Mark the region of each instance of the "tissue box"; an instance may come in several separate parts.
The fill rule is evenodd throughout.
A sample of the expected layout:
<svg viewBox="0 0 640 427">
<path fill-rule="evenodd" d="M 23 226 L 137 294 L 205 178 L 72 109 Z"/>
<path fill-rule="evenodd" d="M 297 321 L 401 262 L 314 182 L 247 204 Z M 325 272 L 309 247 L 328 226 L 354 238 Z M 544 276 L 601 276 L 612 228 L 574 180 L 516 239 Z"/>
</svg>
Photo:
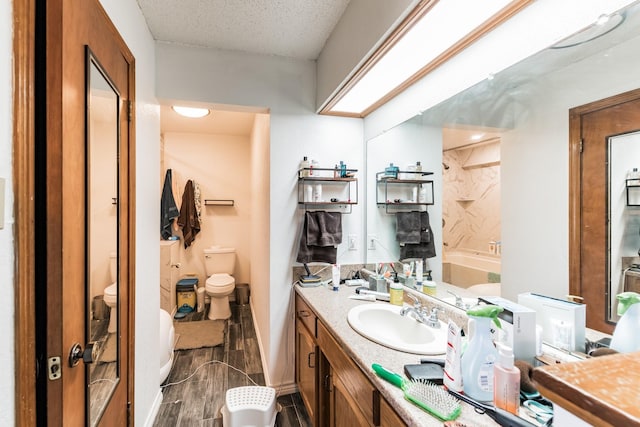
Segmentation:
<svg viewBox="0 0 640 427">
<path fill-rule="evenodd" d="M 537 323 L 543 328 L 542 337 L 544 342 L 564 350 L 584 352 L 585 348 L 586 309 L 585 305 L 529 292 L 518 295 L 518 302 L 523 305 L 532 309 L 539 313 L 537 317 Z"/>
<path fill-rule="evenodd" d="M 536 311 L 524 306 L 500 297 L 480 297 L 479 301 L 489 304 L 500 306 L 505 310 L 498 315 L 502 328 L 499 334 L 499 341 L 513 349 L 515 359 L 532 362 L 536 355 Z"/>
</svg>

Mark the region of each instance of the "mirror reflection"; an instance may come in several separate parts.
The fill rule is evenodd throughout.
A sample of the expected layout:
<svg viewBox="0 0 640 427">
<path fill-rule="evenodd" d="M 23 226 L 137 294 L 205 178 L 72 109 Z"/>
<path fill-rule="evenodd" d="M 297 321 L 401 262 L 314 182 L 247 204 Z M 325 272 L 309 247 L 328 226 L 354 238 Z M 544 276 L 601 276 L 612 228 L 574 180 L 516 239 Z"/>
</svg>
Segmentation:
<svg viewBox="0 0 640 427">
<path fill-rule="evenodd" d="M 424 270 L 431 270 L 438 289 L 437 296 L 452 304 L 457 300 L 450 292 L 471 300 L 477 295 L 497 295 L 516 301 L 519 293 L 536 292 L 564 300 L 569 292 L 568 233 L 568 113 L 571 108 L 640 87 L 638 48 L 640 44 L 639 4 L 635 3 L 624 11 L 624 22 L 609 33 L 583 43 L 569 43 L 567 48 L 549 48 L 480 83 L 366 142 L 367 186 L 367 246 L 375 236 L 378 246 L 367 251 L 367 263 L 400 261 L 399 244 L 395 236 L 397 221 L 373 203 L 376 173 L 392 162 L 402 168 L 420 159 L 426 170 L 434 173 L 434 204 L 428 210 L 436 246 L 436 256 L 426 259 Z M 637 214 L 627 211 L 628 220 L 624 225 L 611 221 L 612 243 L 618 233 L 629 237 L 627 245 L 635 247 L 635 256 L 640 245 L 640 223 L 636 224 Z M 625 266 L 616 261 L 612 267 L 611 286 L 618 287 Z M 619 151 L 629 159 L 633 156 L 621 142 Z M 624 175 L 632 165 L 624 164 L 614 168 Z M 611 260 L 620 258 L 613 247 L 603 249 L 611 252 Z M 609 298 L 605 294 L 608 288 L 602 283 L 602 298 Z"/>
<path fill-rule="evenodd" d="M 88 124 L 86 145 L 87 153 L 87 235 L 89 252 L 87 255 L 88 287 L 87 291 L 90 317 L 87 342 L 94 342 L 94 362 L 87 365 L 87 388 L 89 407 L 90 425 L 96 425 L 117 383 L 119 370 L 118 357 L 119 352 L 117 311 L 118 307 L 118 169 L 118 115 L 119 97 L 101 71 L 95 59 L 88 53 L 87 119 Z"/>
<path fill-rule="evenodd" d="M 608 321 L 618 321 L 616 294 L 624 292 L 640 292 L 640 176 L 638 162 L 640 155 L 640 133 L 636 132 L 609 138 L 609 212 L 610 220 L 609 224 L 610 246 L 609 268 L 610 274 L 609 288 Z"/>
</svg>

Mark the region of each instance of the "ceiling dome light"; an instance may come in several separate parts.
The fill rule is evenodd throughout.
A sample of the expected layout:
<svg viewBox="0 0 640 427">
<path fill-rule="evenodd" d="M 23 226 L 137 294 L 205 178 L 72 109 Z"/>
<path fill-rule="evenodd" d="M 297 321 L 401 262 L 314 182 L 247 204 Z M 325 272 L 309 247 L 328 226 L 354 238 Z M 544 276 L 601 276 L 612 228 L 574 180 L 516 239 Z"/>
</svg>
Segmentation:
<svg viewBox="0 0 640 427">
<path fill-rule="evenodd" d="M 184 107 L 182 106 L 172 106 L 172 109 L 177 113 L 185 117 L 194 118 L 201 118 L 206 116 L 210 114 L 210 110 L 205 108 Z"/>
</svg>

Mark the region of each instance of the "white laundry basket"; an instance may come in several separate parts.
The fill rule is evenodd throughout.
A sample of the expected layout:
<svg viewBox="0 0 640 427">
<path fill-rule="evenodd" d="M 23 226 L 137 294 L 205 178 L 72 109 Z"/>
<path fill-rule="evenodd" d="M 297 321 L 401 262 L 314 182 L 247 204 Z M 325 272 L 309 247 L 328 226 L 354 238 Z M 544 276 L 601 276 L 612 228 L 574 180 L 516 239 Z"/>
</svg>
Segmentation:
<svg viewBox="0 0 640 427">
<path fill-rule="evenodd" d="M 274 388 L 261 386 L 246 386 L 229 389 L 226 393 L 225 404 L 222 410 L 223 412 L 223 427 L 273 427 L 276 419 L 276 393 Z"/>
</svg>

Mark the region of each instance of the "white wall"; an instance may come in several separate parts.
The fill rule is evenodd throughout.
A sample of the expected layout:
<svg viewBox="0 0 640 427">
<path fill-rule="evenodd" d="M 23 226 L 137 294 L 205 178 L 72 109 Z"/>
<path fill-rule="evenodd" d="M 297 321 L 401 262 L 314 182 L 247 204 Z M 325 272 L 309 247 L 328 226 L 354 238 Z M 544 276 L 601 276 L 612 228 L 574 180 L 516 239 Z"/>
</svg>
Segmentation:
<svg viewBox="0 0 640 427">
<path fill-rule="evenodd" d="M 253 311 L 254 325 L 269 325 L 270 307 L 259 302 L 270 300 L 270 286 L 269 267 L 271 256 L 269 251 L 270 245 L 270 218 L 268 214 L 270 201 L 270 187 L 269 183 L 270 169 L 269 162 L 263 161 L 269 157 L 270 145 L 270 116 L 266 114 L 256 114 L 251 136 L 251 165 L 252 173 L 251 177 L 252 211 L 257 214 L 251 216 L 251 228 L 252 244 L 250 249 L 251 265 L 250 301 Z M 267 343 L 270 337 L 268 328 L 256 327 L 258 343 L 262 354 L 266 354 L 262 343 Z M 263 365 L 263 370 L 268 374 L 268 370 Z"/>
<path fill-rule="evenodd" d="M 103 6 L 135 57 L 136 77 L 136 158 L 136 217 L 135 320 L 135 413 L 134 424 L 143 426 L 152 424 L 161 400 L 159 385 L 159 338 L 158 334 L 159 298 L 159 217 L 158 213 L 160 196 L 158 181 L 160 161 L 160 110 L 155 97 L 155 56 L 154 43 L 142 14 L 135 0 L 100 0 Z"/>
<path fill-rule="evenodd" d="M 269 257 L 269 300 L 251 301 L 258 319 L 268 319 L 268 323 L 257 324 L 268 372 L 264 372 L 272 385 L 292 385 L 294 380 L 293 363 L 293 317 L 290 309 L 292 276 L 291 267 L 295 259 L 302 216 L 297 204 L 296 191 L 298 165 L 303 156 L 318 159 L 321 166 L 331 166 L 343 159 L 350 168 L 362 169 L 363 162 L 362 123 L 360 119 L 315 116 L 315 62 L 271 56 L 255 55 L 211 49 L 196 48 L 156 43 L 156 93 L 158 98 L 270 108 L 270 209 L 269 252 L 261 255 Z M 363 230 L 361 206 L 355 206 L 352 214 L 344 218 L 343 235 L 355 231 L 361 239 Z M 364 259 L 362 251 L 348 252 L 339 247 L 340 263 L 354 262 Z"/>
<path fill-rule="evenodd" d="M 15 420 L 14 345 L 14 287 L 12 286 L 14 278 L 14 240 L 13 231 L 14 221 L 13 212 L 12 147 L 13 143 L 12 100 L 12 27 L 12 1 L 2 1 L 0 5 L 0 178 L 5 178 L 5 194 L 4 199 L 1 203 L 4 207 L 4 222 L 3 227 L 0 231 L 0 284 L 0 300 L 5 302 L 4 306 L 0 313 L 0 334 L 5 342 L 0 348 L 0 381 L 0 393 L 3 397 L 0 401 L 0 425 L 7 426 L 14 426 Z"/>
</svg>

